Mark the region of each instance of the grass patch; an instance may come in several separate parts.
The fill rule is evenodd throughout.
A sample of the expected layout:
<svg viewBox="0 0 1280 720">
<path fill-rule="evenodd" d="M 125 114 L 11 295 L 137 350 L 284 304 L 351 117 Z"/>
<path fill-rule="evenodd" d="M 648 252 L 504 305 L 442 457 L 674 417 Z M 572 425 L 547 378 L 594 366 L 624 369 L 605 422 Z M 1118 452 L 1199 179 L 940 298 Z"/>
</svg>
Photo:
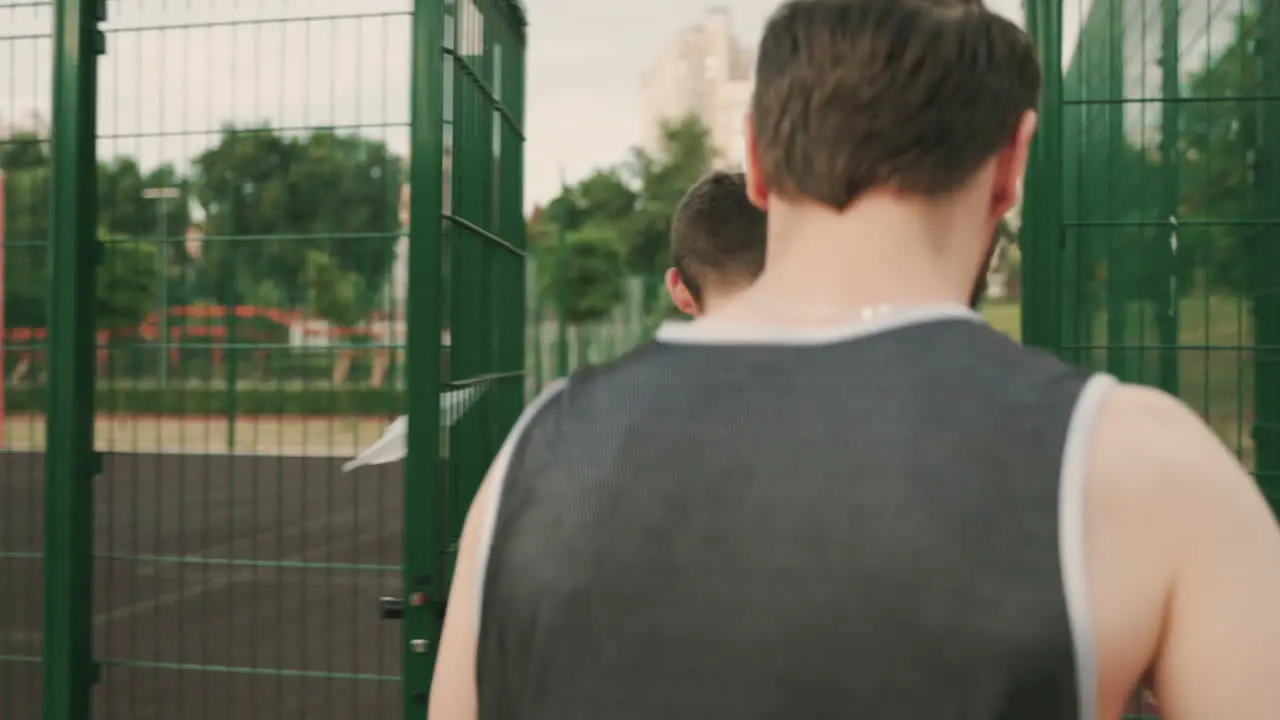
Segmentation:
<svg viewBox="0 0 1280 720">
<path fill-rule="evenodd" d="M 1176 393 L 1206 419 L 1227 446 L 1252 467 L 1253 443 L 1249 433 L 1254 421 L 1254 337 L 1251 311 L 1243 298 L 1197 294 L 1183 300 L 1179 307 L 1177 346 L 1169 349 L 1161 345 L 1155 307 L 1149 303 L 1131 303 L 1119 310 L 1126 314 L 1117 327 L 1123 331 L 1122 337 L 1108 337 L 1112 329 L 1106 304 L 1099 304 L 1090 321 L 1091 337 L 1086 339 L 1082 350 L 1090 367 L 1100 370 L 1123 368 L 1123 380 L 1159 386 L 1161 362 L 1172 353 L 1178 368 Z M 1019 341 L 1021 336 L 1021 306 L 1010 302 L 992 302 L 981 308 L 984 317 L 992 326 Z"/>
</svg>

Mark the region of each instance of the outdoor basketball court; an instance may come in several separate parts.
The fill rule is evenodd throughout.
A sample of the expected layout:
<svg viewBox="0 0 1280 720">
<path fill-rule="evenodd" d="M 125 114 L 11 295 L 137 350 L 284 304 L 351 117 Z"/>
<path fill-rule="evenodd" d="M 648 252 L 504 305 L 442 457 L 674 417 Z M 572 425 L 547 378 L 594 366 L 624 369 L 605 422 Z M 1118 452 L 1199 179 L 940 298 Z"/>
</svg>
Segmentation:
<svg viewBox="0 0 1280 720">
<path fill-rule="evenodd" d="M 95 480 L 94 657 L 104 662 L 94 694 L 94 716 L 104 720 L 307 717 L 312 718 L 396 717 L 401 700 L 398 623 L 379 619 L 378 596 L 399 594 L 402 476 L 399 464 L 341 473 L 341 462 L 381 434 L 385 421 L 324 420 L 244 422 L 236 437 L 253 450 L 235 456 L 213 451 L 217 430 L 188 421 L 114 422 L 128 435 L 111 435 L 98 425 L 99 448 L 106 451 L 103 475 Z M 21 440 L 12 417 L 0 461 L 0 502 L 5 518 L 0 531 L 0 718 L 40 718 L 40 666 L 43 603 L 41 572 L 43 455 L 13 447 Z M 163 447 L 171 442 L 178 446 L 168 452 L 124 452 L 128 448 Z M 42 428 L 37 428 L 29 441 L 38 448 Z M 200 439 L 175 443 L 174 436 Z"/>
</svg>

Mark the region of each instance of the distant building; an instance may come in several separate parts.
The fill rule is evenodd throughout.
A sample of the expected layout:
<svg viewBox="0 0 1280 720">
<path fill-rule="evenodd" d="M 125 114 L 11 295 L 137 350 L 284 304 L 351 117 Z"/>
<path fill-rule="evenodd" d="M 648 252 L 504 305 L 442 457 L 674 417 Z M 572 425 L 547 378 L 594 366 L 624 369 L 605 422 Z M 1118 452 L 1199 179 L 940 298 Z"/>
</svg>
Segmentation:
<svg viewBox="0 0 1280 720">
<path fill-rule="evenodd" d="M 700 21 L 684 28 L 670 41 L 645 73 L 642 82 L 642 131 L 641 146 L 651 151 L 658 150 L 662 123 L 692 115 L 699 117 L 708 127 L 722 166 L 740 166 L 744 149 L 743 126 L 747 113 L 752 87 L 753 54 L 733 33 L 728 9 L 712 7 Z"/>
</svg>

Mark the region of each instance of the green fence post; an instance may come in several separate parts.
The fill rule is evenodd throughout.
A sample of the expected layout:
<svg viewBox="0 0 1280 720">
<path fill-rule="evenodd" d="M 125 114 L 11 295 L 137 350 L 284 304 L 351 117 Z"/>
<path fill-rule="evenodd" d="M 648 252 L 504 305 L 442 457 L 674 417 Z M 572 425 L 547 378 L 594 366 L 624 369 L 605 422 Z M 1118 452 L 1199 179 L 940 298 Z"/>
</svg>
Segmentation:
<svg viewBox="0 0 1280 720">
<path fill-rule="evenodd" d="M 484 41 L 473 35 L 479 24 L 477 9 L 465 3 L 451 5 L 453 36 L 444 38 L 446 47 L 453 47 L 452 148 L 453 167 L 450 218 L 446 233 L 450 267 L 449 302 L 451 345 L 450 380 L 464 383 L 485 372 L 485 336 L 488 319 L 485 314 L 485 252 L 488 241 L 475 231 L 483 221 L 487 184 L 483 180 L 484 170 L 491 166 L 486 129 L 488 104 L 472 76 L 484 77 Z M 459 535 L 470 500 L 485 470 L 484 411 L 490 392 L 486 392 L 450 429 L 449 464 L 444 544 L 448 548 Z M 492 22 L 482 23 L 486 32 Z M 455 556 L 449 553 L 450 567 Z"/>
<path fill-rule="evenodd" d="M 1027 26 L 1040 51 L 1044 80 L 1038 131 L 1031 147 L 1030 165 L 1025 182 L 1026 204 L 1024 209 L 1023 250 L 1024 270 L 1029 276 L 1023 286 L 1022 338 L 1026 345 L 1058 350 L 1061 343 L 1061 320 L 1057 293 L 1059 285 L 1057 258 L 1061 257 L 1063 182 L 1062 149 L 1062 119 L 1063 107 L 1061 61 L 1062 0 L 1035 0 L 1026 6 Z"/>
<path fill-rule="evenodd" d="M 1168 221 L 1168 231 L 1158 230 L 1156 236 L 1159 256 L 1164 256 L 1167 267 L 1167 288 L 1162 288 L 1156 303 L 1159 344 L 1159 383 L 1164 390 L 1175 395 L 1179 392 L 1179 366 L 1178 349 L 1180 320 L 1179 316 L 1178 259 L 1176 243 L 1176 216 L 1178 212 L 1179 196 L 1178 168 L 1180 161 L 1178 149 L 1179 135 L 1180 94 L 1178 69 L 1180 12 L 1179 0 L 1162 0 L 1162 15 L 1161 68 L 1162 78 L 1161 169 L 1161 221 Z"/>
<path fill-rule="evenodd" d="M 1130 331 L 1130 310 L 1135 296 L 1134 279 L 1141 271 L 1135 264 L 1135 235 L 1144 236 L 1148 231 L 1144 228 L 1106 226 L 1098 230 L 1098 235 L 1106 238 L 1107 275 L 1105 307 L 1106 319 L 1107 371 L 1119 379 L 1131 381 L 1142 379 L 1144 353 L 1140 336 L 1136 342 Z M 1106 33 L 1106 66 L 1102 84 L 1105 89 L 1104 124 L 1105 154 L 1095 145 L 1086 160 L 1093 173 L 1109 179 L 1098 187 L 1102 194 L 1098 199 L 1106 208 L 1101 220 L 1111 224 L 1127 212 L 1126 198 L 1117 197 L 1117 182 L 1128 182 L 1113 177 L 1109 160 L 1118 157 L 1127 148 L 1124 133 L 1124 60 L 1125 26 L 1122 0 L 1106 0 L 1105 5 L 1091 9 L 1089 26 L 1093 26 L 1093 16 L 1104 22 Z"/>
<path fill-rule="evenodd" d="M 542 308 L 537 293 L 537 280 L 533 262 L 528 262 L 524 271 L 526 287 L 525 297 L 530 309 L 526 314 L 528 318 L 527 322 L 531 324 L 533 363 L 533 380 L 531 394 L 535 395 L 540 392 L 544 382 L 542 327 Z"/>
<path fill-rule="evenodd" d="M 1254 358 L 1254 420 L 1252 432 L 1255 445 L 1255 468 L 1257 479 L 1274 512 L 1280 517 L 1280 352 L 1276 349 L 1280 344 L 1280 294 L 1275 291 L 1276 277 L 1280 272 L 1280 224 L 1270 224 L 1259 228 L 1252 255 L 1254 278 L 1253 317 L 1256 352 Z M 1265 99 L 1258 104 L 1258 133 L 1259 145 L 1255 201 L 1257 218 L 1275 217 L 1280 203 L 1280 102 L 1275 98 L 1280 98 L 1280 6 L 1265 2 L 1259 12 L 1256 50 L 1260 81 L 1260 93 Z"/>
<path fill-rule="evenodd" d="M 569 336 L 567 315 L 568 299 L 568 289 L 565 279 L 567 259 L 567 242 L 564 224 L 568 221 L 563 216 L 556 218 L 557 232 L 557 250 L 556 254 L 557 270 L 556 275 L 557 321 L 557 360 L 556 365 L 557 377 L 566 377 L 569 372 Z M 561 187 L 561 197 L 566 196 L 563 181 Z"/>
<path fill-rule="evenodd" d="M 441 260 L 443 143 L 442 130 L 444 57 L 443 52 L 444 0 L 415 0 L 412 36 L 411 129 L 412 162 L 410 167 L 411 197 L 407 331 L 407 403 L 409 422 L 403 496 L 403 587 L 408 599 L 423 592 L 428 604 L 406 603 L 402 625 L 402 646 L 404 690 L 403 717 L 407 720 L 421 720 L 425 713 L 447 589 L 447 575 L 442 560 L 442 532 L 438 492 L 440 445 Z"/>
<path fill-rule="evenodd" d="M 234 290 L 231 301 L 227 308 L 225 345 L 226 379 L 225 387 L 226 395 L 227 431 L 226 443 L 228 452 L 234 452 L 236 445 L 238 367 L 237 331 L 238 317 L 238 299 Z"/>
<path fill-rule="evenodd" d="M 96 674 L 91 654 L 92 621 L 92 478 L 97 472 L 93 446 L 93 380 L 94 331 L 92 313 L 95 266 L 102 249 L 96 234 L 96 57 L 105 50 L 105 39 L 98 29 L 100 3 L 95 0 L 56 0 L 54 21 L 53 154 L 53 208 L 49 241 L 52 271 L 49 319 L 49 385 L 46 452 L 45 516 L 44 720 L 87 720 L 90 712 L 90 690 Z"/>
</svg>

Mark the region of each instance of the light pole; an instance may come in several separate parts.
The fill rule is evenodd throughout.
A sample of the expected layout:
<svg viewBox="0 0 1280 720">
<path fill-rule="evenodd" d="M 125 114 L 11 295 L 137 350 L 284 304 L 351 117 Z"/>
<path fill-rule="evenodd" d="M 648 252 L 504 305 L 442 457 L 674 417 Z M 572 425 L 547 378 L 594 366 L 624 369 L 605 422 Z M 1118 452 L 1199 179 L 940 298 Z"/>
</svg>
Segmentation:
<svg viewBox="0 0 1280 720">
<path fill-rule="evenodd" d="M 162 388 L 167 388 L 168 372 L 169 317 L 167 270 L 167 219 L 168 201 L 181 197 L 180 187 L 172 186 L 145 188 L 142 193 L 143 199 L 160 201 L 159 226 L 159 236 L 157 240 L 157 256 L 160 310 L 158 314 L 158 328 L 160 336 L 159 381 Z"/>
</svg>

